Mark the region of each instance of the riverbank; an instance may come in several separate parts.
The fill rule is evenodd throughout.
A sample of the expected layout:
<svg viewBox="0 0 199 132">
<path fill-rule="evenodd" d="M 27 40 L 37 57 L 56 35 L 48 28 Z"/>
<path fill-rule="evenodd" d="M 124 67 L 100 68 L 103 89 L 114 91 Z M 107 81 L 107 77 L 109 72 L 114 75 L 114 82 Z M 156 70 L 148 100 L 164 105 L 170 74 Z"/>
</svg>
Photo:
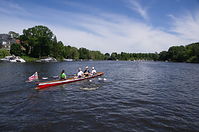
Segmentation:
<svg viewBox="0 0 199 132">
<path fill-rule="evenodd" d="M 38 60 L 39 60 L 39 58 L 35 58 L 27 56 L 19 56 L 27 62 L 34 62 Z"/>
</svg>

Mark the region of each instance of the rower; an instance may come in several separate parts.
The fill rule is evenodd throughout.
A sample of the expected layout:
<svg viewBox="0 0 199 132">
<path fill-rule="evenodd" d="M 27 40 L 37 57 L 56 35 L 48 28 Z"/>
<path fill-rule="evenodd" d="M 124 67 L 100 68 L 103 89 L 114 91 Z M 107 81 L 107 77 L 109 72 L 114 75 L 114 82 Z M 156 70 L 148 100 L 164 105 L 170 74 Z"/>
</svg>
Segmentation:
<svg viewBox="0 0 199 132">
<path fill-rule="evenodd" d="M 86 66 L 85 69 L 84 73 L 85 77 L 87 77 L 91 74 L 90 73 L 88 66 Z"/>
<path fill-rule="evenodd" d="M 77 77 L 80 78 L 84 76 L 84 74 L 81 69 L 80 67 L 78 70 Z"/>
<path fill-rule="evenodd" d="M 60 80 L 65 80 L 66 79 L 66 75 L 64 70 L 63 69 L 60 75 Z"/>
<path fill-rule="evenodd" d="M 97 73 L 94 67 L 92 67 L 91 75 L 92 74 L 93 75 Z"/>
</svg>

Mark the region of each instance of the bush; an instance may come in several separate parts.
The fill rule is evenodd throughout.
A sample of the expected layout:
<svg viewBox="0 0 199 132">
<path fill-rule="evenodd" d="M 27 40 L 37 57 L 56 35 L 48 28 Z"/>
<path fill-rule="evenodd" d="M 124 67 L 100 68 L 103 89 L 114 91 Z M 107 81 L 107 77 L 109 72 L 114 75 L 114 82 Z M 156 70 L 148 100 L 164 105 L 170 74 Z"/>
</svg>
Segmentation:
<svg viewBox="0 0 199 132">
<path fill-rule="evenodd" d="M 10 49 L 10 53 L 15 55 L 18 56 L 22 56 L 23 54 L 23 52 L 20 44 L 12 44 Z"/>
<path fill-rule="evenodd" d="M 4 49 L 0 49 L 0 58 L 4 58 L 5 56 L 9 56 L 10 54 L 10 52 L 9 51 Z"/>
<path fill-rule="evenodd" d="M 190 57 L 187 61 L 187 62 L 192 63 L 198 63 L 199 62 L 199 58 L 197 56 L 194 56 Z"/>
</svg>

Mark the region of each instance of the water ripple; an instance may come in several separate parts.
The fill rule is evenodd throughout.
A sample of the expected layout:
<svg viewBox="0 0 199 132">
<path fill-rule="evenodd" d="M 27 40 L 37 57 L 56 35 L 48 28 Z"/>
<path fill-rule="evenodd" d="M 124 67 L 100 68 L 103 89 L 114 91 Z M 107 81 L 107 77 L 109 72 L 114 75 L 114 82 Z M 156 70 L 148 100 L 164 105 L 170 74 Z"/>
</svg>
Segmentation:
<svg viewBox="0 0 199 132">
<path fill-rule="evenodd" d="M 198 64 L 174 63 L 152 62 L 98 61 L 87 61 L 83 62 L 45 63 L 47 64 L 32 63 L 18 64 L 10 63 L 1 63 L 0 73 L 4 78 L 0 78 L 0 112 L 0 131 L 38 131 L 68 131 L 72 132 L 85 131 L 93 131 L 97 132 L 106 131 L 122 132 L 153 131 L 198 131 L 199 121 L 199 90 L 198 86 L 199 70 Z M 105 72 L 105 75 L 101 78 L 106 78 L 106 80 L 92 79 L 92 81 L 85 81 L 62 85 L 39 91 L 34 91 L 35 84 L 25 82 L 28 76 L 37 71 L 43 75 L 48 76 L 53 76 L 60 72 L 60 68 L 70 72 L 67 74 L 73 74 L 79 66 L 85 67 L 86 65 L 95 66 L 97 70 Z M 13 81 L 9 81 L 11 75 L 14 79 Z"/>
</svg>

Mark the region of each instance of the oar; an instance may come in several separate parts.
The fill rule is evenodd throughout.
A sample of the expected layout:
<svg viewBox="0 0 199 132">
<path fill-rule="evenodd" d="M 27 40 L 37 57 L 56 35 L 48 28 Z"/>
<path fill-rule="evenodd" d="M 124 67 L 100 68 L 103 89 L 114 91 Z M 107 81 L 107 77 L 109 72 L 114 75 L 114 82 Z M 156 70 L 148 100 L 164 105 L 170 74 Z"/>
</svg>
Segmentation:
<svg viewBox="0 0 199 132">
<path fill-rule="evenodd" d="M 76 76 L 76 74 L 72 74 L 70 75 L 70 74 L 66 76 Z"/>
</svg>

